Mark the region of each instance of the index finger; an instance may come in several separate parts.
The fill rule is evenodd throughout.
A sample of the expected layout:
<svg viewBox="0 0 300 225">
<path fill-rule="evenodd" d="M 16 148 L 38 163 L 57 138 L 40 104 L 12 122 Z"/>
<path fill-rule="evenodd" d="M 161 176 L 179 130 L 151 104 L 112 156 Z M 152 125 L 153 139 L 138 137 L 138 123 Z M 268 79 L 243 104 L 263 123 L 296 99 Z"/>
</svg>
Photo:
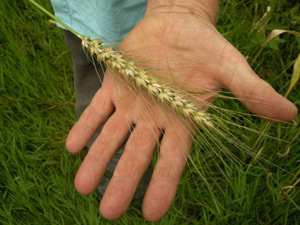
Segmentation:
<svg viewBox="0 0 300 225">
<path fill-rule="evenodd" d="M 193 135 L 185 127 L 181 126 L 178 126 L 166 129 L 164 136 L 162 140 L 158 161 L 156 165 L 149 185 L 144 198 L 143 207 L 143 214 L 146 219 L 150 221 L 158 221 L 166 214 L 170 207 L 172 203 L 175 196 L 180 179 L 185 166 L 192 143 L 193 139 Z"/>
</svg>

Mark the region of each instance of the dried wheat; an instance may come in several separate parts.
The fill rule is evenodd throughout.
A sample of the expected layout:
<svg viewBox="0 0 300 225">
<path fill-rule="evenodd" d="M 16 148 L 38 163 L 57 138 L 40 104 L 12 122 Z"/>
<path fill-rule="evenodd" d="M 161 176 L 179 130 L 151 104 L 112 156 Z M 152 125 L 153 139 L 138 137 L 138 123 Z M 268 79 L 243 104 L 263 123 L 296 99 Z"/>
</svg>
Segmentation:
<svg viewBox="0 0 300 225">
<path fill-rule="evenodd" d="M 172 88 L 165 83 L 152 76 L 148 74 L 146 69 L 136 66 L 136 62 L 132 60 L 126 59 L 123 54 L 114 50 L 113 47 L 103 46 L 101 40 L 92 40 L 88 37 L 84 37 L 82 41 L 82 47 L 86 49 L 91 55 L 96 57 L 96 58 L 99 63 L 103 61 L 110 69 L 114 70 L 118 70 L 118 73 L 124 77 L 124 78 L 134 82 L 137 86 L 147 90 L 149 94 L 159 100 L 160 102 L 169 104 L 175 111 L 180 113 L 187 117 L 192 119 L 199 124 L 203 124 L 210 127 L 213 127 L 210 116 L 203 111 L 199 110 L 194 102 L 189 99 L 185 98 L 181 92 Z"/>
</svg>

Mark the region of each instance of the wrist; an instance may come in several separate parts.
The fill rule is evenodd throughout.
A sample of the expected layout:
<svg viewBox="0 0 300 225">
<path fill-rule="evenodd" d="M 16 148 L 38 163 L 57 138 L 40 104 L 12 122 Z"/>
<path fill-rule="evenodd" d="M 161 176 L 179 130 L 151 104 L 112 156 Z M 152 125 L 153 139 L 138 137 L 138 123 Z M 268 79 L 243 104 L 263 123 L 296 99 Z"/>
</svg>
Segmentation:
<svg viewBox="0 0 300 225">
<path fill-rule="evenodd" d="M 172 13 L 193 14 L 214 24 L 218 7 L 218 0 L 189 0 L 185 1 L 179 0 L 148 0 L 147 8 L 145 16 L 150 15 L 156 13 Z"/>
</svg>

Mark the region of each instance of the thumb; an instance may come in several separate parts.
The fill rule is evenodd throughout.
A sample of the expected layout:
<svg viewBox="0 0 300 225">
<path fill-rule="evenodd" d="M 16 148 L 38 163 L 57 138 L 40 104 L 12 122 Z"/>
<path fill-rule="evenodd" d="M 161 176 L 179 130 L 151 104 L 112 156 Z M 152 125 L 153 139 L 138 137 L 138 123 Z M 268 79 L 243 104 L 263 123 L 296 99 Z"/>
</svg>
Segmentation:
<svg viewBox="0 0 300 225">
<path fill-rule="evenodd" d="M 224 86 L 231 90 L 238 99 L 253 113 L 267 120 L 278 122 L 286 122 L 291 120 L 296 117 L 298 111 L 295 105 L 287 99 L 279 94 L 274 90 L 270 84 L 260 78 L 251 68 L 241 53 L 236 50 L 232 45 L 224 55 L 228 56 L 224 65 L 221 70 L 219 79 Z"/>
</svg>

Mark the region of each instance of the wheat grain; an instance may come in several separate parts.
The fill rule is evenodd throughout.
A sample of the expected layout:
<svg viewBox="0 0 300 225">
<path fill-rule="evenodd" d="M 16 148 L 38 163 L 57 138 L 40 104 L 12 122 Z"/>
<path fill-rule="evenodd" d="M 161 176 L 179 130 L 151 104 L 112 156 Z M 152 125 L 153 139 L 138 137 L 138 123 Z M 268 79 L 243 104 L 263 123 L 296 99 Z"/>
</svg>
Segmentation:
<svg viewBox="0 0 300 225">
<path fill-rule="evenodd" d="M 152 76 L 148 74 L 146 69 L 136 66 L 136 62 L 132 60 L 126 59 L 123 54 L 114 50 L 113 47 L 103 46 L 101 40 L 96 39 L 92 40 L 88 37 L 82 38 L 82 47 L 86 49 L 91 55 L 96 57 L 96 58 L 99 63 L 103 61 L 110 69 L 114 70 L 118 70 L 118 73 L 126 79 L 131 81 L 137 86 L 144 89 L 148 92 L 150 96 L 154 97 L 162 103 L 166 103 L 170 105 L 176 112 L 180 113 L 189 118 L 193 119 L 196 123 L 205 125 L 209 127 L 213 127 L 213 124 L 209 115 L 203 111 L 199 110 L 194 102 L 189 99 L 184 97 L 183 93 L 171 87 L 167 84 Z"/>
<path fill-rule="evenodd" d="M 138 86 L 143 88 L 148 91 L 149 94 L 157 99 L 163 103 L 168 103 L 176 112 L 180 113 L 189 118 L 195 121 L 196 123 L 210 127 L 214 127 L 211 118 L 208 114 L 204 112 L 199 110 L 194 102 L 189 99 L 185 98 L 182 92 L 171 87 L 154 77 L 149 75 L 146 70 L 142 68 L 135 65 L 135 61 L 127 59 L 121 53 L 116 51 L 111 47 L 103 46 L 101 40 L 92 40 L 88 37 L 84 37 L 75 31 L 52 14 L 40 5 L 33 0 L 28 0 L 43 12 L 59 23 L 64 27 L 71 32 L 76 36 L 82 40 L 82 47 L 87 49 L 92 56 L 96 56 L 96 58 L 99 63 L 103 61 L 109 68 L 118 70 L 120 75 L 121 75 L 126 79 L 130 80 Z"/>
</svg>

